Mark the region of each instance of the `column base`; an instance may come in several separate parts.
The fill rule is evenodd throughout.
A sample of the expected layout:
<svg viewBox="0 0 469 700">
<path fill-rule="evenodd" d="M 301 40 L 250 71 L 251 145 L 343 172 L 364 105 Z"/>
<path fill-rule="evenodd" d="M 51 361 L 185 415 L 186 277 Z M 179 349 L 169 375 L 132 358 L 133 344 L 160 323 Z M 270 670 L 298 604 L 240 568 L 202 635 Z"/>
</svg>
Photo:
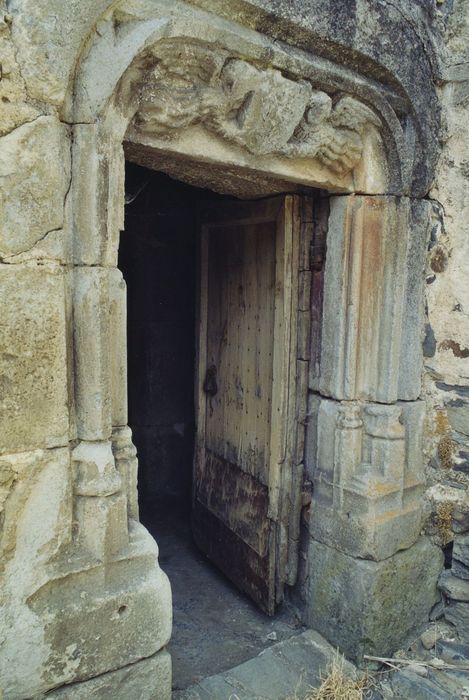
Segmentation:
<svg viewBox="0 0 469 700">
<path fill-rule="evenodd" d="M 86 551 L 82 558 L 75 548 L 71 558 L 64 551 L 54 564 L 57 573 L 51 572 L 51 579 L 28 599 L 28 605 L 44 626 L 44 641 L 50 651 L 44 666 L 42 691 L 68 683 L 76 683 L 135 663 L 156 653 L 166 645 L 170 638 L 172 621 L 172 605 L 169 581 L 157 564 L 157 544 L 141 524 L 131 521 L 128 545 L 106 563 L 90 560 Z"/>
<path fill-rule="evenodd" d="M 110 698 L 114 700 L 171 700 L 171 657 L 167 651 L 163 650 L 153 656 L 130 665 L 85 681 L 68 686 L 64 686 L 48 693 L 43 699 L 48 700 L 106 700 Z"/>
</svg>

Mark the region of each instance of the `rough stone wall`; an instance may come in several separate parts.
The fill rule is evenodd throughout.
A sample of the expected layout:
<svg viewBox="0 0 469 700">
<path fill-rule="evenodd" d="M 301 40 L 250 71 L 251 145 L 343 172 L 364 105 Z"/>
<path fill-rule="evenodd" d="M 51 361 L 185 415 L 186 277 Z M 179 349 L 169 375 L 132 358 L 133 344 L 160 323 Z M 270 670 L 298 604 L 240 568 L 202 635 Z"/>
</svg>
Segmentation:
<svg viewBox="0 0 469 700">
<path fill-rule="evenodd" d="M 469 1 L 457 0 L 453 3 L 439 3 L 440 20 L 444 28 L 444 48 L 441 55 L 441 70 L 438 91 L 442 115 L 440 138 L 442 150 L 429 196 L 433 204 L 433 222 L 427 262 L 426 287 L 427 324 L 423 347 L 424 361 L 423 383 L 427 408 L 425 455 L 427 462 L 427 484 L 424 529 L 446 552 L 446 569 L 438 580 L 443 602 L 433 611 L 433 619 L 442 616 L 453 625 L 462 640 L 466 642 L 469 614 L 468 557 L 469 507 L 469 244 L 468 232 L 469 212 L 469 133 L 467 128 L 469 109 Z"/>
<path fill-rule="evenodd" d="M 426 287 L 427 322 L 424 346 L 424 386 L 427 405 L 426 447 L 428 490 L 425 528 L 441 546 L 446 548 L 448 567 L 451 562 L 453 541 L 456 550 L 461 549 L 459 541 L 469 529 L 469 230 L 469 134 L 468 130 L 469 90 L 469 2 L 465 0 L 439 3 L 440 20 L 443 24 L 445 44 L 441 54 L 441 71 L 438 90 L 442 113 L 440 138 L 442 150 L 429 196 L 433 203 L 433 224 L 427 264 Z M 451 620 L 462 624 L 464 620 L 450 612 Z M 448 592 L 448 585 L 443 581 L 443 593 Z"/>
</svg>

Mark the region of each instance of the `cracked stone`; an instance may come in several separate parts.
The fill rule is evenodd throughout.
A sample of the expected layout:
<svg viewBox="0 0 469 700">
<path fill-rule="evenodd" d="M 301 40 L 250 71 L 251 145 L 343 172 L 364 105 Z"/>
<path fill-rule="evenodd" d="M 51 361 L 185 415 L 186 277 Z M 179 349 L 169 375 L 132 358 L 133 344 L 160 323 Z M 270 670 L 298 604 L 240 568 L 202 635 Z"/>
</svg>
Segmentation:
<svg viewBox="0 0 469 700">
<path fill-rule="evenodd" d="M 70 159 L 69 128 L 52 117 L 40 117 L 30 123 L 24 124 L 2 138 L 0 142 L 0 180 L 2 184 L 0 195 L 0 206 L 3 215 L 0 230 L 0 254 L 3 258 L 27 251 L 50 232 L 62 228 L 64 223 L 64 203 L 70 180 Z"/>
</svg>

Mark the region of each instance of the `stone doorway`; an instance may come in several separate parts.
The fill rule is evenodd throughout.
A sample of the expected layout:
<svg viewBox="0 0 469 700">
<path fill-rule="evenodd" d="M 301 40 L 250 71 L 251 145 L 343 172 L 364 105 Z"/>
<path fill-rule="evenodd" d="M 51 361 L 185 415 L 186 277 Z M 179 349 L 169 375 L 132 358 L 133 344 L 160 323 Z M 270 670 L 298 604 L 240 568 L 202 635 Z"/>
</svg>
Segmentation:
<svg viewBox="0 0 469 700">
<path fill-rule="evenodd" d="M 173 689 L 180 690 L 208 676 L 227 670 L 255 656 L 265 648 L 301 632 L 302 626 L 293 612 L 282 605 L 274 617 L 267 616 L 220 571 L 225 565 L 209 552 L 216 565 L 195 544 L 191 518 L 192 508 L 194 447 L 196 441 L 197 351 L 197 297 L 200 284 L 197 220 L 203 206 L 227 205 L 244 206 L 241 200 L 179 182 L 162 173 L 126 162 L 126 216 L 119 248 L 119 265 L 127 285 L 127 339 L 129 422 L 138 456 L 138 486 L 140 519 L 158 543 L 160 564 L 170 580 L 173 594 L 173 632 L 170 647 L 173 664 Z M 242 589 L 246 587 L 237 570 L 228 573 Z M 247 356 L 247 373 L 256 369 L 256 360 Z M 242 527 L 254 527 L 255 514 Z M 230 542 L 221 540 L 220 545 L 229 552 Z M 230 497 L 219 484 L 220 498 Z M 253 208 L 263 207 L 266 200 L 260 200 Z M 256 243 L 261 265 L 263 251 Z M 238 494 L 235 501 L 242 501 L 242 494 Z M 273 286 L 266 294 L 275 293 Z"/>
</svg>

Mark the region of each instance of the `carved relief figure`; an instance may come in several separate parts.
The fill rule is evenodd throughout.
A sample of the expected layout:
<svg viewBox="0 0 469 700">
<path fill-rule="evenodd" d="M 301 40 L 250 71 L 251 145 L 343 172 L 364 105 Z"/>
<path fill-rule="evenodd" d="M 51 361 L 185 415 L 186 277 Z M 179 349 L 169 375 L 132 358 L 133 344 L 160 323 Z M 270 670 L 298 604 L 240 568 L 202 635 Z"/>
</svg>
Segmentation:
<svg viewBox="0 0 469 700">
<path fill-rule="evenodd" d="M 361 159 L 363 133 L 368 126 L 379 127 L 381 122 L 372 110 L 355 99 L 345 95 L 333 99 L 323 91 L 314 90 L 309 81 L 288 79 L 277 69 L 259 68 L 243 60 L 231 57 L 226 51 L 215 51 L 200 44 L 165 41 L 159 44 L 156 56 L 156 63 L 145 86 L 135 124 L 139 131 L 163 138 L 174 138 L 181 129 L 198 124 L 256 155 L 278 155 L 295 158 L 316 158 L 338 175 L 344 175 L 352 170 Z"/>
</svg>

